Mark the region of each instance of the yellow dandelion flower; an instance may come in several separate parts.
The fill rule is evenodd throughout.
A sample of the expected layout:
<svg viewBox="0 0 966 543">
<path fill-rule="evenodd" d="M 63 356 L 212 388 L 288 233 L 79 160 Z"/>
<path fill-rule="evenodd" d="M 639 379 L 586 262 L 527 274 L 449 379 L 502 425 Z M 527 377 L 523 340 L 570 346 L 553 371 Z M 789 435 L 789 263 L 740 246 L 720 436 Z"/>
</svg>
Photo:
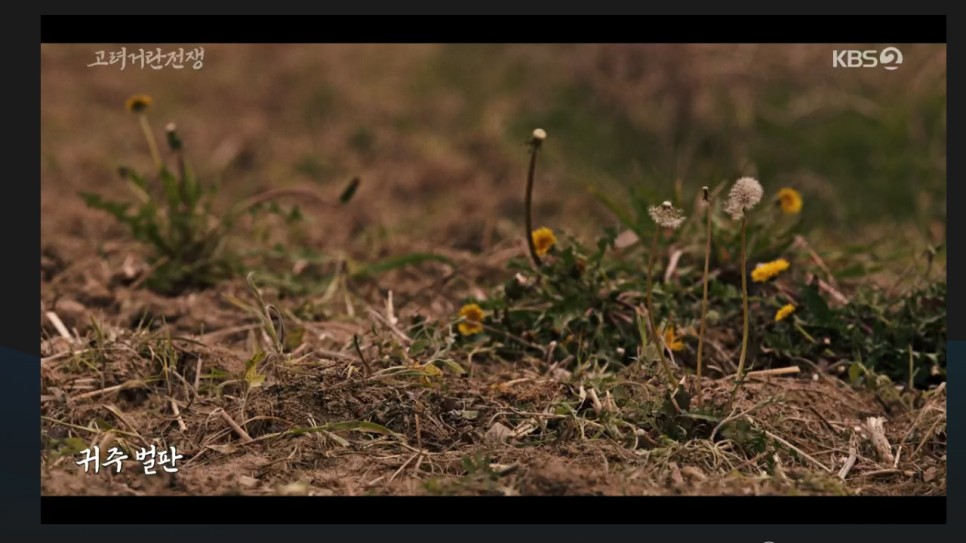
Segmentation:
<svg viewBox="0 0 966 543">
<path fill-rule="evenodd" d="M 675 336 L 675 330 L 673 326 L 669 326 L 664 333 L 664 341 L 666 345 L 670 350 L 675 352 L 680 351 L 684 349 L 684 344 L 679 337 Z"/>
<path fill-rule="evenodd" d="M 545 256 L 556 243 L 556 238 L 552 230 L 546 227 L 542 227 L 532 232 L 532 238 L 535 249 L 538 256 Z"/>
<path fill-rule="evenodd" d="M 481 307 L 478 304 L 472 303 L 463 306 L 460 311 L 460 316 L 467 320 L 479 322 L 484 318 L 484 313 Z"/>
<path fill-rule="evenodd" d="M 468 336 L 480 333 L 483 331 L 483 326 L 479 323 L 467 321 L 468 322 L 462 322 L 458 324 L 458 329 L 461 334 L 465 336 Z"/>
<path fill-rule="evenodd" d="M 787 260 L 782 258 L 771 262 L 758 264 L 751 274 L 753 281 L 758 282 L 765 282 L 781 273 L 789 268 L 790 264 Z"/>
<path fill-rule="evenodd" d="M 458 324 L 458 330 L 462 335 L 467 336 L 477 334 L 483 331 L 482 321 L 484 317 L 484 313 L 481 307 L 474 303 L 463 305 L 459 313 L 462 320 Z"/>
<path fill-rule="evenodd" d="M 127 99 L 125 103 L 125 106 L 127 110 L 133 113 L 141 113 L 148 109 L 148 107 L 152 104 L 153 100 L 150 96 L 142 94 L 136 94 Z"/>
<path fill-rule="evenodd" d="M 791 304 L 786 304 L 777 311 L 775 315 L 775 322 L 779 322 L 787 317 L 796 310 L 795 306 Z"/>
<path fill-rule="evenodd" d="M 801 195 L 797 190 L 785 187 L 779 190 L 776 200 L 783 212 L 787 214 L 799 214 L 803 205 L 803 200 Z"/>
</svg>

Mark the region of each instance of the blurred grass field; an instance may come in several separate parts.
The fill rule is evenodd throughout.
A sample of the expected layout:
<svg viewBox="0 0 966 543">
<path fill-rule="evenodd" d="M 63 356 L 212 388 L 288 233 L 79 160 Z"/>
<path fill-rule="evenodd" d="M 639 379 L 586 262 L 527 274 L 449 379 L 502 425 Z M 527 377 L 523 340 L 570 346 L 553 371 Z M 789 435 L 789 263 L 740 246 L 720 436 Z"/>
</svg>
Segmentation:
<svg viewBox="0 0 966 543">
<path fill-rule="evenodd" d="M 768 188 L 795 186 L 807 200 L 802 214 L 809 229 L 840 242 L 877 241 L 897 249 L 941 243 L 945 235 L 945 47 L 904 46 L 905 61 L 899 70 L 831 68 L 831 45 L 642 45 L 569 45 L 549 46 L 483 45 L 208 45 L 201 70 L 86 67 L 103 45 L 42 47 L 42 234 L 46 242 L 55 233 L 56 211 L 78 187 L 104 186 L 116 178 L 117 164 L 149 160 L 136 127 L 121 106 L 128 95 L 145 91 L 157 100 L 151 115 L 158 127 L 175 120 L 189 145 L 191 162 L 203 179 L 216 180 L 227 194 L 244 194 L 259 188 L 308 183 L 334 188 L 356 175 L 366 181 L 358 197 L 365 212 L 349 231 L 326 233 L 343 241 L 364 231 L 380 236 L 405 236 L 472 249 L 511 233 L 520 212 L 526 137 L 535 125 L 550 132 L 544 169 L 537 187 L 537 220 L 577 231 L 595 231 L 614 220 L 584 190 L 590 184 L 620 197 L 631 187 L 647 196 L 670 193 L 679 182 L 678 198 L 690 201 L 703 185 L 713 185 L 745 175 L 757 175 Z"/>
</svg>

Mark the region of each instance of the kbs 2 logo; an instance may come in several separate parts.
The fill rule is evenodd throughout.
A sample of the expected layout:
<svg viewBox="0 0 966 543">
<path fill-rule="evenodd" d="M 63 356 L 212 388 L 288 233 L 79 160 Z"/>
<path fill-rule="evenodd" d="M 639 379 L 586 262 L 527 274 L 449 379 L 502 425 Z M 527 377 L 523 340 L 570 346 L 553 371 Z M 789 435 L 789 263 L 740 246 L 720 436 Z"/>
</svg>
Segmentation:
<svg viewBox="0 0 966 543">
<path fill-rule="evenodd" d="M 879 66 L 883 67 L 887 70 L 896 70 L 903 61 L 903 56 L 900 50 L 895 47 L 888 47 L 880 51 L 872 50 L 834 50 L 832 63 L 833 67 L 859 68 L 874 68 Z"/>
</svg>

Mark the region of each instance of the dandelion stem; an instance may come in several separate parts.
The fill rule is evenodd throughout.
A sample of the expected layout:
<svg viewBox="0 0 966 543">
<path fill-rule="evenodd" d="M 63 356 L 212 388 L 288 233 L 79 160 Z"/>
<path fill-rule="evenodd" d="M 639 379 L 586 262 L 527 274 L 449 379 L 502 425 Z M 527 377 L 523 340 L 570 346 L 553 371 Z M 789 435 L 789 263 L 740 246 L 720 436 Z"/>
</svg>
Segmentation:
<svg viewBox="0 0 966 543">
<path fill-rule="evenodd" d="M 816 340 L 809 334 L 796 322 L 794 326 L 803 336 L 806 339 L 811 343 L 816 343 Z"/>
<path fill-rule="evenodd" d="M 743 331 L 742 342 L 737 373 L 737 379 L 740 384 L 743 375 L 746 358 L 749 332 L 749 313 L 746 260 L 746 230 L 747 220 L 743 215 L 741 226 L 741 268 L 743 315 Z"/>
<path fill-rule="evenodd" d="M 696 371 L 697 383 L 697 399 L 700 404 L 702 397 L 702 374 L 703 348 L 706 330 L 706 319 L 708 303 L 709 277 L 712 232 L 711 211 L 711 202 L 708 188 L 704 186 L 704 201 L 707 207 L 706 212 L 707 219 L 706 234 L 705 260 L 703 278 L 703 294 L 701 312 L 699 338 L 697 353 L 697 367 Z"/>
<path fill-rule="evenodd" d="M 187 179 L 185 161 L 183 151 L 180 149 L 175 151 L 180 185 L 182 192 L 182 197 L 183 201 L 188 201 L 187 186 Z"/>
<path fill-rule="evenodd" d="M 162 163 L 159 151 L 148 121 L 147 117 L 144 113 L 140 113 L 139 116 L 140 125 L 148 143 L 151 155 L 157 169 L 160 171 L 162 167 Z"/>
<path fill-rule="evenodd" d="M 655 230 L 650 253 L 648 267 L 646 275 L 646 308 L 649 324 L 652 334 L 653 340 L 658 349 L 659 357 L 662 368 L 665 373 L 668 380 L 669 387 L 674 390 L 674 376 L 664 356 L 664 343 L 660 337 L 655 324 L 655 320 L 653 315 L 652 292 L 653 281 L 652 280 L 653 270 L 656 263 L 656 258 L 660 233 L 660 226 Z"/>
<path fill-rule="evenodd" d="M 912 345 L 911 342 L 908 346 L 909 364 L 909 368 L 908 387 L 909 391 L 914 389 L 914 377 L 915 373 L 914 368 L 914 361 Z"/>
<path fill-rule="evenodd" d="M 525 202 L 525 218 L 526 238 L 531 258 L 538 269 L 541 265 L 541 260 L 537 254 L 535 245 L 533 240 L 532 215 L 532 194 L 535 172 L 536 158 L 539 146 L 533 143 L 530 148 L 530 157 Z"/>
</svg>

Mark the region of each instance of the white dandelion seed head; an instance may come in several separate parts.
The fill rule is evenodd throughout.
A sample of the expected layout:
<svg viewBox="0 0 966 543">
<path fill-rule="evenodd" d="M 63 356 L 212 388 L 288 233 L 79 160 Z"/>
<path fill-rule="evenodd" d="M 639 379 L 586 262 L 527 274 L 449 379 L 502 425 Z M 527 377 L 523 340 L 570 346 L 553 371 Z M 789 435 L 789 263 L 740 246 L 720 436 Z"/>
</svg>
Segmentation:
<svg viewBox="0 0 966 543">
<path fill-rule="evenodd" d="M 532 139 L 536 141 L 541 142 L 546 139 L 547 135 L 546 130 L 539 128 L 532 131 Z"/>
<path fill-rule="evenodd" d="M 746 211 L 750 210 L 761 201 L 764 192 L 760 182 L 751 177 L 743 177 L 738 179 L 730 191 L 728 199 L 725 205 L 725 211 L 735 220 L 739 220 L 743 218 Z"/>
<path fill-rule="evenodd" d="M 686 218 L 682 210 L 674 208 L 670 201 L 666 201 L 658 206 L 649 206 L 648 211 L 649 215 L 655 223 L 664 228 L 673 229 L 679 228 Z"/>
</svg>

